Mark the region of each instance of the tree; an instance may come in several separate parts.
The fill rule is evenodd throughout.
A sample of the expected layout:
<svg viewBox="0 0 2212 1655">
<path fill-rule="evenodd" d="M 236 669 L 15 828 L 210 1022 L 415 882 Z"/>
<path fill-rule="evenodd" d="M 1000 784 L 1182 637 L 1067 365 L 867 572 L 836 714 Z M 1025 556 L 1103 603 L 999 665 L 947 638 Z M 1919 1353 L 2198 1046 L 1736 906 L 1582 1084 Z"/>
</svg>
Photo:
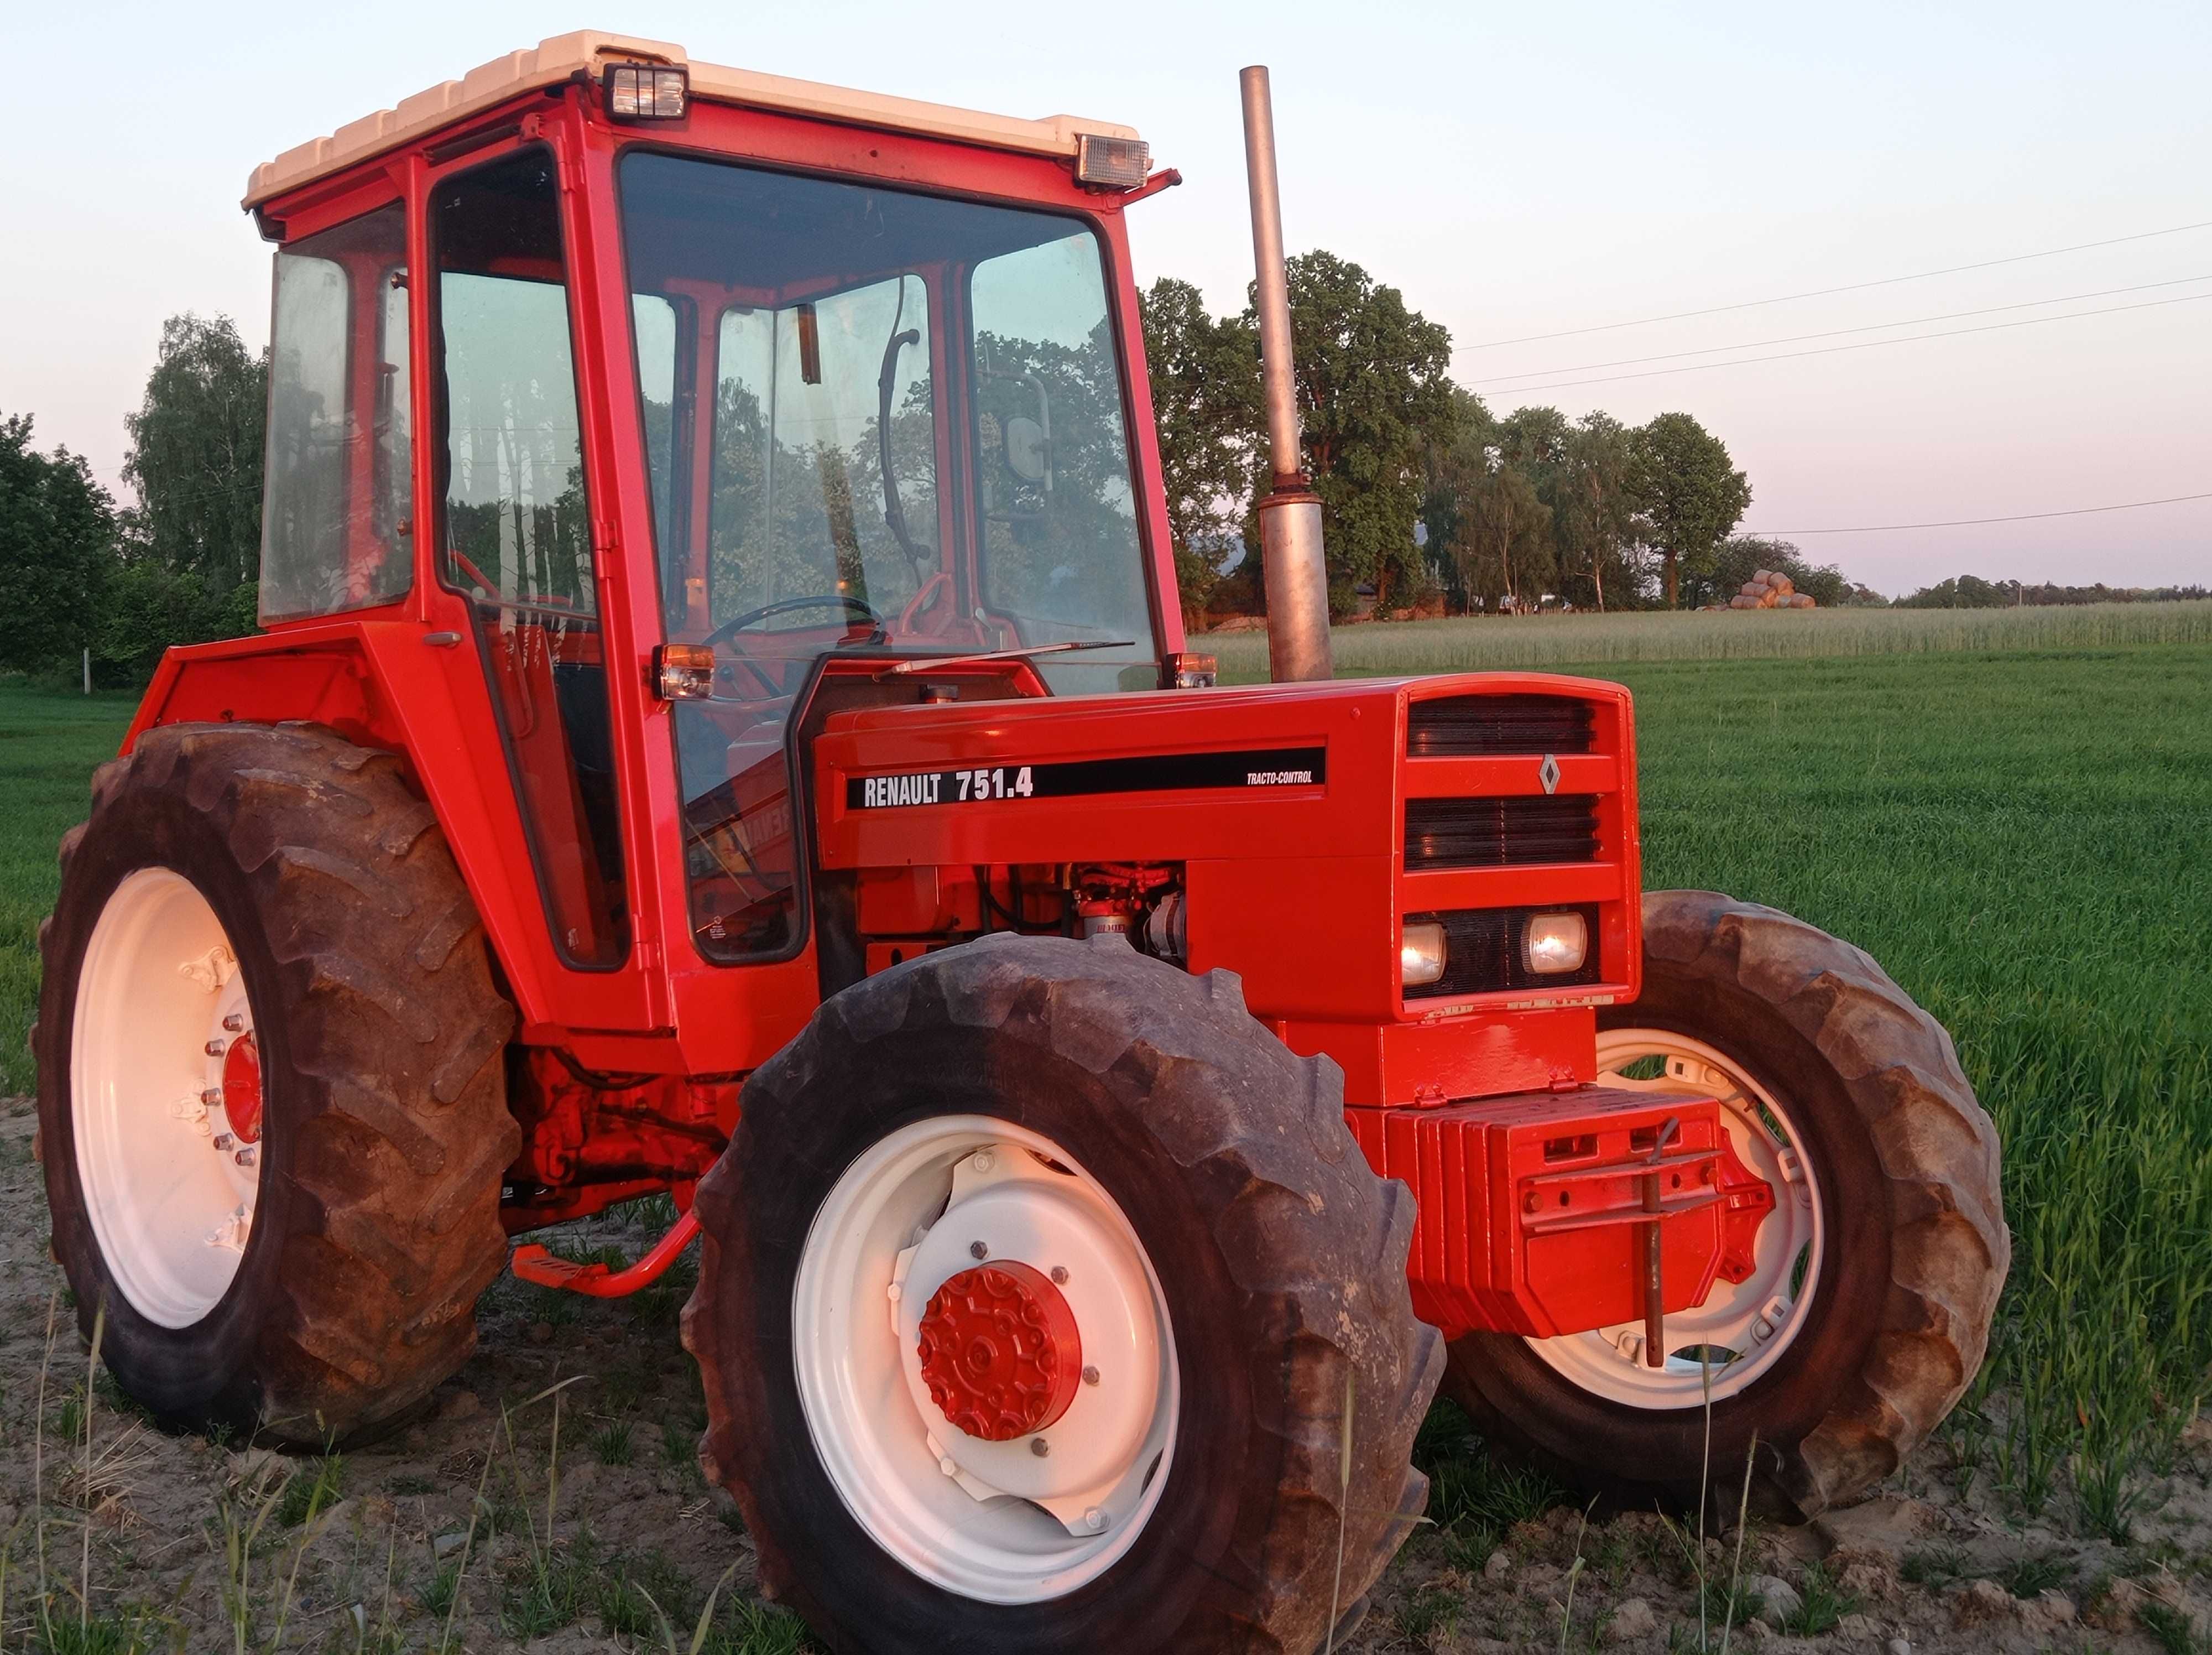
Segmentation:
<svg viewBox="0 0 2212 1655">
<path fill-rule="evenodd" d="M 1413 532 L 1422 506 L 1423 463 L 1431 433 L 1448 421 L 1453 411 L 1449 332 L 1407 307 L 1399 289 L 1377 284 L 1363 268 L 1317 250 L 1286 261 L 1304 463 L 1322 502 L 1332 611 L 1349 611 L 1357 584 L 1374 581 L 1378 608 L 1389 609 L 1394 589 L 1419 586 L 1423 562 Z M 1257 343 L 1256 300 L 1241 325 Z"/>
<path fill-rule="evenodd" d="M 1455 385 L 1450 388 L 1445 416 L 1431 428 L 1425 451 L 1421 514 L 1425 556 L 1431 578 L 1443 589 L 1450 605 L 1464 609 L 1472 597 L 1452 547 L 1462 534 L 1462 486 L 1474 475 L 1474 458 L 1495 442 L 1495 424 L 1479 395 Z"/>
<path fill-rule="evenodd" d="M 1551 502 L 1562 591 L 1571 599 L 1605 611 L 1610 592 L 1615 605 L 1635 599 L 1640 575 L 1634 556 L 1642 532 L 1636 488 L 1634 446 L 1629 429 L 1602 411 L 1593 411 L 1577 423 L 1567 437 Z"/>
<path fill-rule="evenodd" d="M 167 319 L 139 411 L 125 417 L 131 446 L 122 475 L 139 496 L 132 525 L 147 553 L 173 571 L 197 571 L 209 592 L 219 599 L 258 576 L 267 358 L 250 353 L 228 316 L 208 320 L 187 313 Z"/>
<path fill-rule="evenodd" d="M 1430 456 L 1426 521 L 1431 550 L 1440 548 L 1463 595 L 1490 607 L 1533 607 L 1557 573 L 1551 534 L 1552 514 L 1527 472 L 1510 461 L 1516 447 L 1527 458 L 1528 426 L 1492 422 L 1470 392 L 1460 392 L 1453 399 L 1449 440 L 1434 447 Z"/>
<path fill-rule="evenodd" d="M 1556 570 L 1551 538 L 1552 514 L 1526 473 L 1506 463 L 1494 448 L 1482 455 L 1486 463 L 1474 472 L 1462 490 L 1463 529 L 1450 548 L 1469 591 L 1499 608 L 1515 611 L 1533 610 L 1553 583 Z"/>
<path fill-rule="evenodd" d="M 71 661 L 91 642 L 101 613 L 101 598 L 116 550 L 116 520 L 112 498 L 94 479 L 83 459 L 62 447 L 48 457 L 32 449 L 33 422 L 30 416 L 0 417 L 0 671 L 46 671 Z"/>
<path fill-rule="evenodd" d="M 1259 401 L 1258 364 L 1254 336 L 1236 320 L 1212 317 L 1196 286 L 1164 277 L 1141 298 L 1143 332 L 1181 599 L 1187 618 L 1200 613 L 1220 575 L 1221 551 L 1233 541 L 1254 492 L 1259 451 L 1255 426 Z"/>
<path fill-rule="evenodd" d="M 1720 541 L 1734 529 L 1749 504 L 1752 491 L 1744 473 L 1734 468 L 1727 447 L 1686 412 L 1662 413 L 1636 432 L 1634 478 L 1650 537 L 1662 559 L 1664 598 L 1668 608 L 1678 607 L 1680 575 L 1683 569 L 1704 569 Z"/>
</svg>

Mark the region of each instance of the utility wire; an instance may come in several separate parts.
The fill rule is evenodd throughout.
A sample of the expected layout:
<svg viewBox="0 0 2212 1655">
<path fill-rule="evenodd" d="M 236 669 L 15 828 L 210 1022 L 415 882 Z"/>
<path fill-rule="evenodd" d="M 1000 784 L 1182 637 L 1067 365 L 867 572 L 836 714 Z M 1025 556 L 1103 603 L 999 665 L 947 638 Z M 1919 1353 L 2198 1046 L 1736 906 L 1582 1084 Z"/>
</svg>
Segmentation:
<svg viewBox="0 0 2212 1655">
<path fill-rule="evenodd" d="M 2212 280 L 2212 273 L 2120 288 L 1925 316 L 1801 335 L 1784 337 L 1545 370 L 1529 370 L 1470 383 L 1498 386 L 1508 380 L 1541 379 L 1555 374 L 1718 354 L 1730 350 L 1755 349 L 1983 315 L 2138 292 Z"/>
<path fill-rule="evenodd" d="M 1461 350 L 1482 350 L 1650 325 L 1844 293 L 1990 268 L 2212 228 L 2211 220 L 2177 227 L 1917 273 L 1679 313 L 1460 346 Z"/>
<path fill-rule="evenodd" d="M 2096 507 L 1946 521 L 1842 527 L 1741 531 L 1744 535 L 1755 538 L 1870 532 L 2003 523 L 2115 512 L 2189 502 L 2212 499 L 2210 492 Z"/>
<path fill-rule="evenodd" d="M 1694 363 L 1637 373 L 1553 382 L 1539 386 L 1513 387 L 1515 394 L 1682 374 L 1927 341 L 2203 301 L 2212 297 L 2210 293 L 2069 313 L 2059 316 L 2031 319 L 1889 339 L 1869 341 L 1716 362 Z"/>
</svg>

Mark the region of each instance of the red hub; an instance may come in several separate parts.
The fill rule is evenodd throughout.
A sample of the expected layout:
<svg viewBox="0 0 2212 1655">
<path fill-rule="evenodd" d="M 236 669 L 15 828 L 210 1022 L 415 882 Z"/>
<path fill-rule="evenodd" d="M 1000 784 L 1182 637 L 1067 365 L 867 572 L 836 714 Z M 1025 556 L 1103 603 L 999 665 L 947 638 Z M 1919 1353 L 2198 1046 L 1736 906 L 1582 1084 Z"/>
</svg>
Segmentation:
<svg viewBox="0 0 2212 1655">
<path fill-rule="evenodd" d="M 1079 1334 L 1073 1311 L 1050 1278 L 1027 1264 L 1009 1261 L 971 1267 L 948 1279 L 931 1299 L 920 1324 L 919 1351 L 923 1377 L 933 1399 L 949 1422 L 970 1437 L 1003 1442 L 1043 1430 L 1064 1415 L 1080 1384 L 1082 1360 Z"/>
<path fill-rule="evenodd" d="M 241 1144 L 256 1144 L 262 1132 L 263 1092 L 261 1068 L 253 1034 L 250 1031 L 232 1041 L 224 1052 L 221 1083 L 224 1115 L 232 1133 Z"/>
</svg>

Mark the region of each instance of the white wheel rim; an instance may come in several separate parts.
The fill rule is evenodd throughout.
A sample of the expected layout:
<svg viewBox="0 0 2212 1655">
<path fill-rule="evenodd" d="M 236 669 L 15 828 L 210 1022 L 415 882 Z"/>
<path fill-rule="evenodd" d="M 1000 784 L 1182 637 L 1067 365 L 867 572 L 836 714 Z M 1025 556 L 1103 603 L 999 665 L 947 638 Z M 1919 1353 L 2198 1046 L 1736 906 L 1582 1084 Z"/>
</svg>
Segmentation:
<svg viewBox="0 0 2212 1655">
<path fill-rule="evenodd" d="M 70 1097 L 76 1165 L 90 1225 L 112 1279 L 135 1311 L 159 1326 L 183 1329 L 201 1320 L 228 1292 L 241 1261 L 258 1194 L 260 1143 L 242 1144 L 224 1113 L 221 1089 L 228 1046 L 252 1034 L 254 1024 L 243 977 L 220 920 L 191 882 L 169 869 L 143 868 L 129 874 L 111 895 L 94 927 L 79 976 L 71 1040 Z"/>
<path fill-rule="evenodd" d="M 1741 1283 L 1718 1278 L 1704 1305 L 1666 1317 L 1668 1360 L 1659 1369 L 1644 1363 L 1641 1318 L 1585 1332 L 1527 1342 L 1540 1360 L 1584 1390 L 1627 1406 L 1658 1410 L 1694 1409 L 1737 1395 L 1771 1370 L 1806 1323 L 1820 1274 L 1826 1227 L 1818 1186 L 1804 1160 L 1801 1123 L 1785 1103 L 1714 1047 L 1667 1030 L 1626 1028 L 1601 1031 L 1597 1049 L 1600 1084 L 1659 1094 L 1710 1096 L 1722 1100 L 1722 1120 L 1739 1159 L 1772 1188 L 1777 1202 L 1758 1231 L 1753 1271 Z M 1663 1060 L 1664 1074 L 1629 1079 L 1625 1071 Z"/>
<path fill-rule="evenodd" d="M 965 1114 L 915 1122 L 874 1143 L 841 1176 L 811 1223 L 797 1274 L 793 1302 L 794 1372 L 812 1443 L 847 1508 L 872 1538 L 909 1571 L 963 1597 L 998 1603 L 1041 1603 L 1080 1588 L 1123 1556 L 1153 1513 L 1166 1482 L 1180 1399 L 1173 1333 L 1158 1277 L 1131 1224 L 1106 1191 L 1052 1141 L 994 1117 Z M 1081 1333 L 1084 1378 L 1064 1416 L 1039 1433 L 1049 1451 L 1036 1455 L 1030 1436 L 998 1443 L 965 1436 L 939 1411 L 921 1378 L 917 1334 L 924 1308 L 942 1283 L 975 1263 L 979 1243 L 989 1259 L 1021 1261 L 1057 1281 Z"/>
</svg>

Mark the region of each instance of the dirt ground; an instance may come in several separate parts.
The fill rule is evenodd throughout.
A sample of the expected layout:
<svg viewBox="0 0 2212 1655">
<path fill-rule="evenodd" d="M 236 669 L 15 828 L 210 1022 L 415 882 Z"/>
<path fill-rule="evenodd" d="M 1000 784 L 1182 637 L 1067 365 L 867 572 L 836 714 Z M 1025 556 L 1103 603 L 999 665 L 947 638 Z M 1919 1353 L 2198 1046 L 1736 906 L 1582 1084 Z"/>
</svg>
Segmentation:
<svg viewBox="0 0 2212 1655">
<path fill-rule="evenodd" d="M 389 1441 L 336 1458 L 287 1457 L 151 1430 L 102 1376 L 93 1383 L 88 1457 L 85 1355 L 52 1263 L 27 1099 L 0 1104 L 0 1650 L 305 1650 L 387 1654 L 427 1650 L 564 1655 L 605 1650 L 690 1650 L 702 1608 L 716 1588 L 708 1655 L 793 1655 L 807 1646 L 803 1626 L 755 1599 L 751 1551 L 731 1500 L 703 1481 L 694 1454 L 704 1411 L 676 1321 L 690 1276 L 681 1269 L 633 1299 L 603 1305 L 503 1281 L 486 1295 L 478 1352 L 420 1421 Z M 2192 1427 L 2175 1474 L 2144 1483 L 2127 1545 L 2072 1533 L 2062 1491 L 2042 1522 L 2007 1514 L 1978 1479 L 1963 1498 L 1936 1449 L 1864 1504 L 1805 1529 L 1752 1528 L 1705 1542 L 1703 1632 L 1698 1562 L 1686 1530 L 1646 1513 L 1595 1522 L 1559 1506 L 1502 1530 L 1422 1528 L 1403 1551 L 1344 1650 L 1359 1655 L 1400 1652 L 1734 1649 L 1768 1652 L 2212 1652 L 2212 1416 Z M 651 1233 L 648 1216 L 604 1220 L 568 1238 L 636 1251 Z"/>
</svg>

